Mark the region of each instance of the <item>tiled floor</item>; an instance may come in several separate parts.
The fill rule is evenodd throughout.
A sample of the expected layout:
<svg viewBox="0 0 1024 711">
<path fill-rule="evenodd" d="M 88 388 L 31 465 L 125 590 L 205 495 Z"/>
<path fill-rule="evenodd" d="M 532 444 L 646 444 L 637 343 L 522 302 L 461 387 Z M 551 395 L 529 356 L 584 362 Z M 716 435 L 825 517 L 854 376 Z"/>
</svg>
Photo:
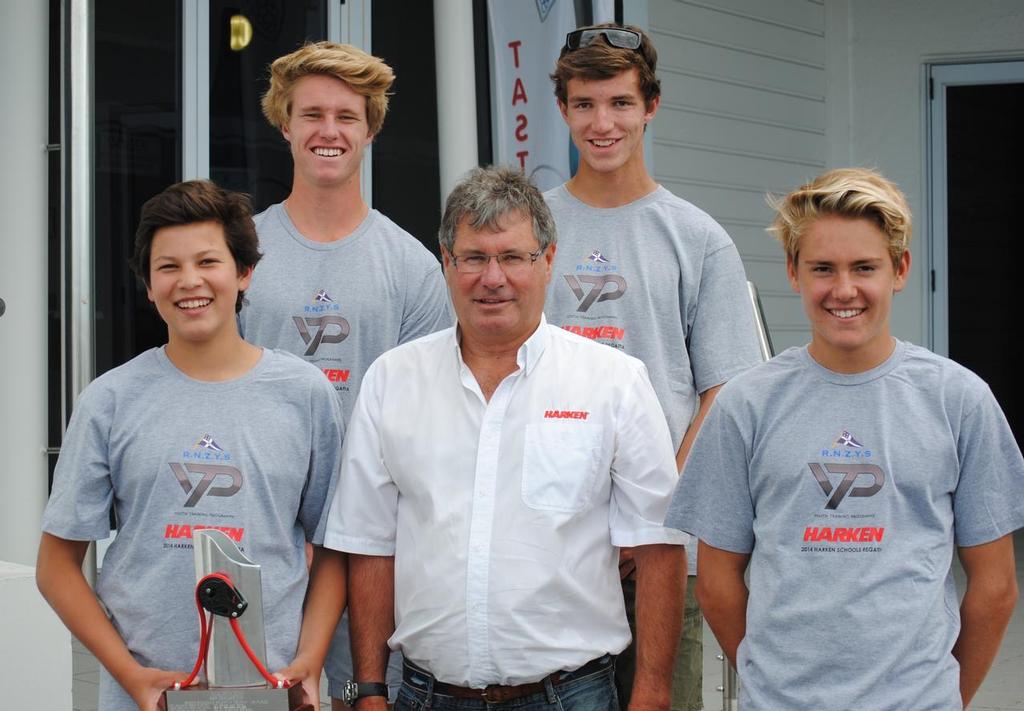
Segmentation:
<svg viewBox="0 0 1024 711">
<path fill-rule="evenodd" d="M 970 707 L 971 711 L 1024 711 L 1024 604 L 1018 603 L 1007 634 L 995 663 L 979 692 Z M 73 689 L 74 711 L 97 711 L 98 665 L 93 657 L 76 640 L 73 644 Z M 715 657 L 720 651 L 710 630 L 705 627 L 705 650 L 704 701 L 706 711 L 717 711 L 723 708 L 722 695 L 716 688 L 722 681 L 722 665 Z M 1017 575 L 1020 586 L 1024 590 L 1024 530 L 1016 532 Z M 958 566 L 956 570 L 958 583 L 962 589 L 963 577 Z M 329 703 L 321 703 L 322 711 L 329 711 Z M 326 699 L 326 685 L 322 691 L 322 698 Z"/>
</svg>

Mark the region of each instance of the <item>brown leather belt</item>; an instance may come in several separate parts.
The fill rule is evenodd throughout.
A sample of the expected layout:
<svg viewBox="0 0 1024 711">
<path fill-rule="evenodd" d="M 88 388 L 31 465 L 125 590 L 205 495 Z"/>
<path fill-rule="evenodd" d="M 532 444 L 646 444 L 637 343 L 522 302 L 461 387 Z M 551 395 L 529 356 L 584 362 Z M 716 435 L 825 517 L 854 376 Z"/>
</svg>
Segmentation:
<svg viewBox="0 0 1024 711">
<path fill-rule="evenodd" d="M 554 672 L 538 682 L 510 686 L 493 684 L 481 689 L 464 687 L 433 680 L 432 693 L 463 699 L 472 699 L 483 700 L 490 703 L 499 703 L 545 692 L 546 681 L 550 681 L 553 686 L 603 670 L 612 666 L 615 657 L 611 655 L 604 655 L 585 664 L 576 670 Z M 434 678 L 430 672 L 405 659 L 402 678 L 420 691 L 422 682 L 411 682 L 410 675 L 414 674 Z"/>
</svg>

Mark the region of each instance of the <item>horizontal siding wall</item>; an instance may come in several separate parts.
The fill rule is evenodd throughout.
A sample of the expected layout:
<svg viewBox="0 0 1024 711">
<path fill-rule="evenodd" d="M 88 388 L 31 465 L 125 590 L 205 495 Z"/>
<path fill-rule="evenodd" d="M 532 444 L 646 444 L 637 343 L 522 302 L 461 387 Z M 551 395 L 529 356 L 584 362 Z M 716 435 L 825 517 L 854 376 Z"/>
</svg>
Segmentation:
<svg viewBox="0 0 1024 711">
<path fill-rule="evenodd" d="M 783 194 L 826 169 L 825 9 L 821 0 L 648 0 L 649 30 L 658 50 L 662 95 L 661 109 L 651 127 L 654 171 L 659 183 L 710 213 L 726 228 L 738 246 L 750 280 L 757 284 L 776 351 L 808 342 L 810 337 L 799 299 L 789 288 L 782 251 L 765 231 L 773 214 L 764 201 L 767 193 Z"/>
</svg>

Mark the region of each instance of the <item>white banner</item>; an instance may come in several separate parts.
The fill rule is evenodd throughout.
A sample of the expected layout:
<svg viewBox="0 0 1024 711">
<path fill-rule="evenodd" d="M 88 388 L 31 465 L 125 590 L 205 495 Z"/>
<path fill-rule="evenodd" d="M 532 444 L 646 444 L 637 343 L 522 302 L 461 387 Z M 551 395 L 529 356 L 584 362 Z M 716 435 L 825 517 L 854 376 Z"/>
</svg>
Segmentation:
<svg viewBox="0 0 1024 711">
<path fill-rule="evenodd" d="M 568 130 L 559 112 L 550 77 L 567 33 L 576 28 L 573 0 L 491 0 L 488 4 L 490 34 L 494 163 L 520 166 L 542 191 L 560 185 L 570 177 L 569 160 L 570 142 Z"/>
</svg>

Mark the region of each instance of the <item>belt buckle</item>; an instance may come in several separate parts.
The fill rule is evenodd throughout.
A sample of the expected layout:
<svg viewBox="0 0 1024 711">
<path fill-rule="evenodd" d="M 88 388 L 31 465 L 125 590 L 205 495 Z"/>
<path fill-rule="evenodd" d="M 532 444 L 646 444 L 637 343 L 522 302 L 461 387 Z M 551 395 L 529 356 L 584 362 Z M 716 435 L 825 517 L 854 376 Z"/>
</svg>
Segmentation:
<svg viewBox="0 0 1024 711">
<path fill-rule="evenodd" d="M 504 693 L 506 688 L 500 685 L 489 685 L 481 691 L 481 696 L 486 703 L 500 703 L 507 700 L 506 694 Z"/>
</svg>

